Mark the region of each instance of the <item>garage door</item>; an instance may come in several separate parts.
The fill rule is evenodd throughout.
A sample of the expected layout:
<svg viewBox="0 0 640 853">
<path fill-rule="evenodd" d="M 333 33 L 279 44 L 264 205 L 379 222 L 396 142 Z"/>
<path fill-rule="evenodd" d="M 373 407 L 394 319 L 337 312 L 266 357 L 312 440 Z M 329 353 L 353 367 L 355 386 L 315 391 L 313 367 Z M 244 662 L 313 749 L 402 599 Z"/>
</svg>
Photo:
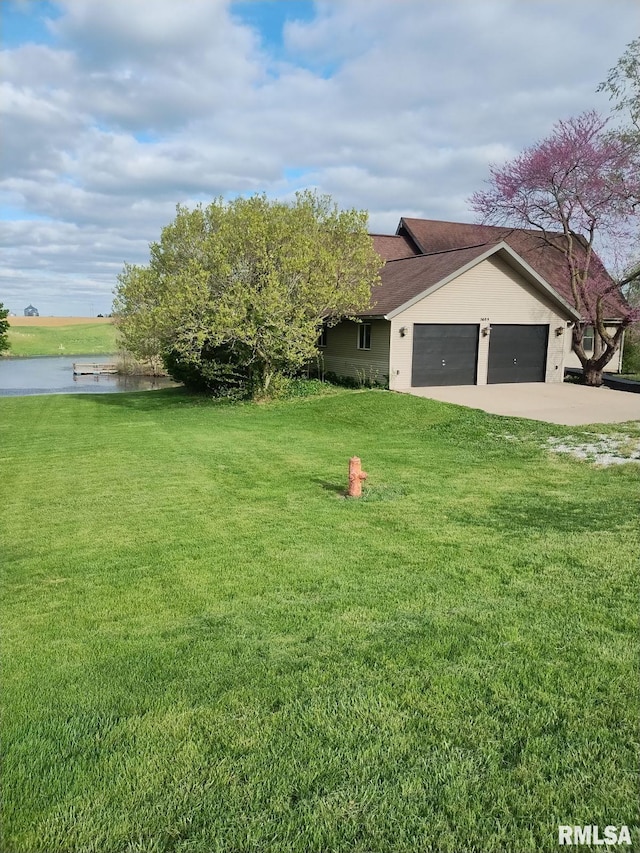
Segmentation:
<svg viewBox="0 0 640 853">
<path fill-rule="evenodd" d="M 548 329 L 547 325 L 492 325 L 490 335 L 488 369 L 488 383 L 545 382 Z"/>
<path fill-rule="evenodd" d="M 476 376 L 479 330 L 479 325 L 465 324 L 458 325 L 446 324 L 414 324 L 413 332 L 412 387 L 476 384 Z"/>
</svg>

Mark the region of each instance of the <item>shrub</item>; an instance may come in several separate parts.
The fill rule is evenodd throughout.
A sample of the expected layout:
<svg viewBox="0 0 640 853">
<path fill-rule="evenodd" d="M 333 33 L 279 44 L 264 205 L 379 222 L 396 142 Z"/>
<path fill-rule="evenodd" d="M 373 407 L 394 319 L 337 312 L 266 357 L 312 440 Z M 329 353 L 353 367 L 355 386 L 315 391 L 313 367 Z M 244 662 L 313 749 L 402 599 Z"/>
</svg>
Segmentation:
<svg viewBox="0 0 640 853">
<path fill-rule="evenodd" d="M 379 388 L 384 389 L 388 388 L 388 376 L 381 374 L 377 368 L 370 367 L 368 368 L 356 368 L 356 376 L 351 376 L 339 375 L 330 371 L 324 374 L 325 381 L 344 387 L 351 388 Z"/>
<path fill-rule="evenodd" d="M 627 374 L 640 374 L 640 328 L 636 326 L 628 329 L 625 338 L 622 366 L 622 373 Z"/>
<path fill-rule="evenodd" d="M 358 388 L 359 386 L 357 381 L 354 377 L 339 375 L 331 371 L 329 371 L 324 374 L 325 381 L 338 386 L 349 388 Z"/>
<path fill-rule="evenodd" d="M 200 352 L 198 359 L 187 358 L 178 351 L 173 350 L 166 354 L 163 359 L 166 369 L 172 378 L 182 383 L 190 390 L 208 393 L 215 397 L 245 398 L 251 395 L 251 382 L 248 370 L 238 365 L 229 347 L 222 346 L 214 347 L 205 345 Z"/>
<path fill-rule="evenodd" d="M 288 377 L 280 375 L 273 378 L 269 391 L 269 397 L 272 399 L 289 399 L 310 397 L 327 394 L 333 392 L 333 386 L 328 382 L 315 378 L 307 378 L 299 376 L 293 377 Z"/>
</svg>

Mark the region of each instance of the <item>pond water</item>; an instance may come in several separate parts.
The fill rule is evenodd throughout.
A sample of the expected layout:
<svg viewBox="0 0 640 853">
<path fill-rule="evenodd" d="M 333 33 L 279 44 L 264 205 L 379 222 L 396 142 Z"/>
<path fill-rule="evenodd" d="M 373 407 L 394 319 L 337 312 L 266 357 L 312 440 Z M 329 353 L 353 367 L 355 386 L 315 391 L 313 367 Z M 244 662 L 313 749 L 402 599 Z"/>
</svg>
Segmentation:
<svg viewBox="0 0 640 853">
<path fill-rule="evenodd" d="M 98 356 L 86 355 L 80 356 L 40 357 L 32 358 L 0 358 L 0 396 L 20 396 L 44 394 L 89 393 L 115 393 L 129 391 L 155 390 L 160 388 L 173 387 L 177 384 L 168 378 L 112 375 L 95 375 L 73 376 L 73 362 L 81 362 L 110 363 L 114 361 L 114 356 Z"/>
</svg>

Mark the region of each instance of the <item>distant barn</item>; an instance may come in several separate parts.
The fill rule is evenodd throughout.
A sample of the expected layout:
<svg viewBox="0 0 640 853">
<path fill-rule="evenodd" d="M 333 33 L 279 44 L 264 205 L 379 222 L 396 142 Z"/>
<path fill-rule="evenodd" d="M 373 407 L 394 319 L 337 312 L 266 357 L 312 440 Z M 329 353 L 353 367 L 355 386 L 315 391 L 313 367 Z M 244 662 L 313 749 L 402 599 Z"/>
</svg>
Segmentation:
<svg viewBox="0 0 640 853">
<path fill-rule="evenodd" d="M 24 309 L 24 317 L 38 317 L 39 313 L 38 309 L 33 306 L 34 305 L 30 305 Z"/>
</svg>

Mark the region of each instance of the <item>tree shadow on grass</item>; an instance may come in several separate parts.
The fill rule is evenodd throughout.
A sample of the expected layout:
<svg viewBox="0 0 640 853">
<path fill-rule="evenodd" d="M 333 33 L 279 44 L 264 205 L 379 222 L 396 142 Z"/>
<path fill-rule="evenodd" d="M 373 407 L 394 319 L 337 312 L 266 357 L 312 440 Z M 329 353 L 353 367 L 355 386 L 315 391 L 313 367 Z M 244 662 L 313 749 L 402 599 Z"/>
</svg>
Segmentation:
<svg viewBox="0 0 640 853">
<path fill-rule="evenodd" d="M 99 403 L 110 407 L 142 412 L 153 412 L 168 409 L 202 407 L 217 408 L 237 405 L 237 401 L 226 399 L 215 398 L 189 391 L 182 387 L 145 391 L 140 391 L 94 394 L 80 394 L 76 397 L 83 402 Z"/>
</svg>

